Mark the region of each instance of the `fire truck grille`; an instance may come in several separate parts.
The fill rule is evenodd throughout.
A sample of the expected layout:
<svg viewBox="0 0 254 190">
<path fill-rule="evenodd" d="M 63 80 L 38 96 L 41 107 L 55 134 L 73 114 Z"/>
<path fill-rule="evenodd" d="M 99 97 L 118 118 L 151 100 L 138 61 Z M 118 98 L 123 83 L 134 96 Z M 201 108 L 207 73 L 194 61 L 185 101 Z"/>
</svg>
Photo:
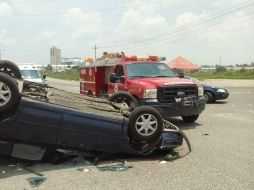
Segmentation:
<svg viewBox="0 0 254 190">
<path fill-rule="evenodd" d="M 181 86 L 168 86 L 164 87 L 159 87 L 157 90 L 157 98 L 159 102 L 164 103 L 173 103 L 175 102 L 175 98 L 185 97 L 192 96 L 197 96 L 198 94 L 198 90 L 196 86 L 189 86 L 185 87 Z"/>
</svg>

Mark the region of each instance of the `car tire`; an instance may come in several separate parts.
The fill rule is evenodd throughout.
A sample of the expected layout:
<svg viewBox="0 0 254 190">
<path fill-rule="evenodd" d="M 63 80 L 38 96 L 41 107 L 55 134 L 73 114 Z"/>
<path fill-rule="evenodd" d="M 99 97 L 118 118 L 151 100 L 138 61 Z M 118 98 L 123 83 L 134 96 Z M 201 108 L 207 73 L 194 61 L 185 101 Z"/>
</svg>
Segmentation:
<svg viewBox="0 0 254 190">
<path fill-rule="evenodd" d="M 127 92 L 116 92 L 118 93 L 114 93 L 108 100 L 111 102 L 114 102 L 119 103 L 124 102 L 128 105 L 131 110 L 133 110 L 138 106 L 138 102 L 137 101 L 132 95 Z"/>
<path fill-rule="evenodd" d="M 1 73 L 0 71 L 0 113 L 6 112 L 9 111 L 15 107 L 18 103 L 20 99 L 19 89 L 18 88 L 16 80 L 7 74 L 5 73 Z"/>
<path fill-rule="evenodd" d="M 182 116 L 183 121 L 189 123 L 195 122 L 198 118 L 199 116 L 199 114 L 195 115 L 187 116 Z"/>
<path fill-rule="evenodd" d="M 14 63 L 10 61 L 6 60 L 1 60 L 0 63 L 0 72 L 5 73 L 16 79 L 17 79 L 21 80 L 22 78 L 21 73 L 17 65 Z"/>
<path fill-rule="evenodd" d="M 138 142 L 150 142 L 158 140 L 162 134 L 163 128 L 163 119 L 160 113 L 155 109 L 151 107 L 147 106 L 142 106 L 134 109 L 131 113 L 129 119 L 129 134 L 132 140 L 137 143 Z"/>
<path fill-rule="evenodd" d="M 205 96 L 204 94 L 206 102 L 207 103 L 212 103 L 216 100 L 214 100 L 214 95 L 210 92 L 205 92 Z"/>
</svg>

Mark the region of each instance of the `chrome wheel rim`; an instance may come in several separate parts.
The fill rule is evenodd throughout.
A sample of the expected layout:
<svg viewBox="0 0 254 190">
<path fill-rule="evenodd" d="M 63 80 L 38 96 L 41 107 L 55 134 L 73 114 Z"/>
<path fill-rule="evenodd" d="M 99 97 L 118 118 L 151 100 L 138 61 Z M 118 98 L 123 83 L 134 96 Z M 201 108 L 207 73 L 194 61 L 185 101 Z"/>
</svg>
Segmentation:
<svg viewBox="0 0 254 190">
<path fill-rule="evenodd" d="M 0 72 L 6 73 L 7 74 L 13 77 L 14 77 L 14 74 L 11 69 L 4 67 L 0 67 Z"/>
<path fill-rule="evenodd" d="M 158 122 L 155 116 L 154 116 L 150 114 L 142 114 L 141 117 L 140 115 L 136 121 L 135 126 L 136 130 L 138 133 L 139 134 L 143 136 L 149 136 L 153 134 L 156 130 L 158 126 Z"/>
<path fill-rule="evenodd" d="M 4 106 L 5 105 L 10 101 L 11 95 L 11 91 L 10 89 L 5 83 L 1 82 L 0 83 L 0 106 Z"/>
</svg>

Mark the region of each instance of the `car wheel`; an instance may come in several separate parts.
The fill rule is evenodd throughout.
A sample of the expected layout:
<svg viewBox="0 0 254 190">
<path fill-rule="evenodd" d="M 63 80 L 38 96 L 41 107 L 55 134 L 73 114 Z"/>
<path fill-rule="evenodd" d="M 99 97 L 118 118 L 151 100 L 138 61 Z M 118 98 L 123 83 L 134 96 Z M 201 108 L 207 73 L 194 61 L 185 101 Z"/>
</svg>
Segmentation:
<svg viewBox="0 0 254 190">
<path fill-rule="evenodd" d="M 21 80 L 22 78 L 21 73 L 17 65 L 10 61 L 5 60 L 1 60 L 0 63 L 0 72 L 5 73 L 9 75 L 14 78 L 19 79 Z"/>
<path fill-rule="evenodd" d="M 20 98 L 19 91 L 16 80 L 12 78 L 12 77 L 5 73 L 1 73 L 0 71 L 0 112 L 4 112 L 9 111 L 16 106 L 19 101 Z"/>
<path fill-rule="evenodd" d="M 145 106 L 140 106 L 142 107 L 138 107 L 131 112 L 129 119 L 129 129 L 130 137 L 136 142 L 142 142 L 144 141 L 149 142 L 157 140 L 162 135 L 163 125 L 163 119 L 160 113 L 155 109 L 151 107 Z"/>
<path fill-rule="evenodd" d="M 199 115 L 198 113 L 198 115 L 184 116 L 182 116 L 182 118 L 185 122 L 190 123 L 194 122 L 198 119 Z"/>
<path fill-rule="evenodd" d="M 210 92 L 205 92 L 205 96 L 204 94 L 206 102 L 206 103 L 210 103 L 214 102 L 214 97 L 212 93 Z"/>
<path fill-rule="evenodd" d="M 134 110 L 138 105 L 137 101 L 132 95 L 127 92 L 118 92 L 120 93 L 116 93 L 112 95 L 109 99 L 110 102 L 122 103 L 126 103 L 131 110 Z"/>
</svg>

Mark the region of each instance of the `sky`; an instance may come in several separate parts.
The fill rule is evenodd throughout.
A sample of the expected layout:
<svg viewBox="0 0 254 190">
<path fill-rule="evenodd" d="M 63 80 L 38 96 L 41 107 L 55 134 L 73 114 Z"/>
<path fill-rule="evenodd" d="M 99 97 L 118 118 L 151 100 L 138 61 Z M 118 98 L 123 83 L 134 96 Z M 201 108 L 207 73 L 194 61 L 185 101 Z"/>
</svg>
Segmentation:
<svg viewBox="0 0 254 190">
<path fill-rule="evenodd" d="M 233 65 L 254 62 L 254 0 L 106 0 L 0 0 L 0 46 L 1 58 L 18 62 L 30 62 L 38 64 L 49 64 L 49 47 L 56 46 L 62 50 L 62 57 L 94 57 L 93 46 L 97 46 L 97 57 L 101 56 L 103 52 L 123 52 L 127 55 L 152 55 L 165 56 L 169 62 L 178 56 L 182 56 L 198 65 Z"/>
</svg>

